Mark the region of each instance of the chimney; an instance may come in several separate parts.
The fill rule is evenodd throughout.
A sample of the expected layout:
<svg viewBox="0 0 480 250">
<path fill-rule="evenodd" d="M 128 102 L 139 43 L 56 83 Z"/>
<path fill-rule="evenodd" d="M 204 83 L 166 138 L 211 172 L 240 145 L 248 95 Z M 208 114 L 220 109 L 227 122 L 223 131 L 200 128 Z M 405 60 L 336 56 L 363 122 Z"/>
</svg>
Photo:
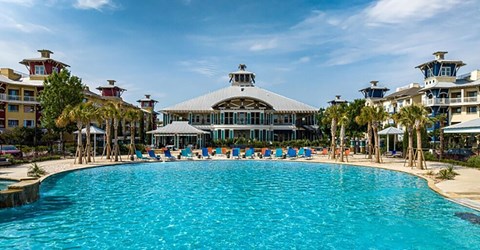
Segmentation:
<svg viewBox="0 0 480 250">
<path fill-rule="evenodd" d="M 372 87 L 376 87 L 378 82 L 379 81 L 370 81 Z"/>
<path fill-rule="evenodd" d="M 341 95 L 336 95 L 336 100 L 340 100 Z"/>
<path fill-rule="evenodd" d="M 107 80 L 107 81 L 109 84 L 110 85 L 114 86 L 116 81 L 117 80 Z"/>
<path fill-rule="evenodd" d="M 36 50 L 41 53 L 41 57 L 44 58 L 50 58 L 50 54 L 53 54 L 53 52 L 49 50 L 44 49 L 40 50 Z"/>
<path fill-rule="evenodd" d="M 146 99 L 150 99 L 150 96 L 152 95 L 147 94 L 145 95 Z"/>
<path fill-rule="evenodd" d="M 444 60 L 444 58 L 445 54 L 449 53 L 445 51 L 436 51 L 438 52 L 434 52 L 433 55 L 434 55 L 436 60 Z"/>
<path fill-rule="evenodd" d="M 472 71 L 470 74 L 470 80 L 472 81 L 476 81 L 480 79 L 480 70 L 477 69 L 477 70 Z"/>
</svg>

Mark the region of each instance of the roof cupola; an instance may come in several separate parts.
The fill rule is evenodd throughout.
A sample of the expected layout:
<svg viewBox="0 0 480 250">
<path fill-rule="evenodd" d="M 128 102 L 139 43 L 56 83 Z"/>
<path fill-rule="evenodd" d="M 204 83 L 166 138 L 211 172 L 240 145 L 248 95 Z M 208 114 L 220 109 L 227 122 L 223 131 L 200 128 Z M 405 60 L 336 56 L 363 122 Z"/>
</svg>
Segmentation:
<svg viewBox="0 0 480 250">
<path fill-rule="evenodd" d="M 244 64 L 239 64 L 238 69 L 238 71 L 230 73 L 229 75 L 230 81 L 232 84 L 232 86 L 253 87 L 255 82 L 255 74 L 252 72 L 246 71 L 247 66 Z"/>
</svg>

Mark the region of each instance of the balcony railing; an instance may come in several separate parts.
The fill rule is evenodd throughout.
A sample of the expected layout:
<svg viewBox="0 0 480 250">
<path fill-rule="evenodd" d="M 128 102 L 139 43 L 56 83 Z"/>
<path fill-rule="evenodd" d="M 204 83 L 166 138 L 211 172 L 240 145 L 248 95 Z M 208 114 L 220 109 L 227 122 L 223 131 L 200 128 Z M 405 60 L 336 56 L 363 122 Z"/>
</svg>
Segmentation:
<svg viewBox="0 0 480 250">
<path fill-rule="evenodd" d="M 423 102 L 426 105 L 447 105 L 451 103 L 450 99 L 448 98 L 433 98 L 429 99 L 424 99 Z"/>
<path fill-rule="evenodd" d="M 464 98 L 464 102 L 469 103 L 476 103 L 478 99 L 477 99 L 476 95 L 475 97 L 466 97 Z"/>
<path fill-rule="evenodd" d="M 20 100 L 20 96 L 18 95 L 8 95 L 7 98 L 8 100 L 19 101 Z"/>
<path fill-rule="evenodd" d="M 32 96 L 24 96 L 23 99 L 24 101 L 31 102 L 35 102 L 36 100 L 36 98 Z"/>
<path fill-rule="evenodd" d="M 450 102 L 451 104 L 462 103 L 462 98 L 450 98 Z"/>
</svg>

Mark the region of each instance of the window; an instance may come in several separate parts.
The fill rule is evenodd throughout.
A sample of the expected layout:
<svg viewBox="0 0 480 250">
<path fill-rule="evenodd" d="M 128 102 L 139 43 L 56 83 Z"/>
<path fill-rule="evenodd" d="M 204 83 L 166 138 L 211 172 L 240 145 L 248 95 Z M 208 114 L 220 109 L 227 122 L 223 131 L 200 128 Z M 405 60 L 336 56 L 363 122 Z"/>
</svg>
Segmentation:
<svg viewBox="0 0 480 250">
<path fill-rule="evenodd" d="M 33 113 L 34 111 L 34 106 L 29 105 L 25 105 L 24 108 L 24 113 Z"/>
<path fill-rule="evenodd" d="M 426 76 L 427 78 L 432 76 L 433 74 L 432 69 L 427 69 L 426 74 Z"/>
<path fill-rule="evenodd" d="M 477 107 L 475 106 L 468 106 L 467 108 L 467 112 L 468 114 L 477 113 Z"/>
<path fill-rule="evenodd" d="M 8 107 L 8 111 L 11 112 L 19 112 L 19 106 L 17 105 L 13 105 L 9 104 Z"/>
<path fill-rule="evenodd" d="M 477 91 L 473 91 L 471 92 L 467 92 L 467 97 L 476 97 L 477 95 Z"/>
<path fill-rule="evenodd" d="M 451 98 L 460 98 L 461 97 L 461 93 L 459 92 L 452 92 L 451 94 Z"/>
<path fill-rule="evenodd" d="M 252 112 L 254 113 L 251 113 L 251 124 L 260 124 L 260 113 L 256 112 Z"/>
<path fill-rule="evenodd" d="M 35 125 L 34 120 L 24 120 L 24 127 L 34 127 Z"/>
<path fill-rule="evenodd" d="M 35 65 L 35 75 L 45 75 L 45 67 L 42 65 Z"/>
<path fill-rule="evenodd" d="M 198 123 L 200 122 L 200 116 L 198 115 L 196 115 L 195 122 Z"/>
<path fill-rule="evenodd" d="M 460 114 L 461 112 L 461 107 L 452 107 L 452 113 L 455 114 Z"/>
<path fill-rule="evenodd" d="M 451 68 L 449 67 L 441 67 L 440 74 L 442 76 L 451 76 Z"/>
<path fill-rule="evenodd" d="M 230 112 L 226 112 L 225 114 L 225 118 L 224 122 L 225 120 L 224 124 L 233 124 L 233 118 L 234 114 Z"/>
<path fill-rule="evenodd" d="M 8 127 L 18 127 L 19 125 L 19 121 L 17 120 L 8 120 Z"/>
<path fill-rule="evenodd" d="M 52 75 L 54 72 L 59 73 L 59 71 L 58 67 L 52 67 Z"/>
</svg>

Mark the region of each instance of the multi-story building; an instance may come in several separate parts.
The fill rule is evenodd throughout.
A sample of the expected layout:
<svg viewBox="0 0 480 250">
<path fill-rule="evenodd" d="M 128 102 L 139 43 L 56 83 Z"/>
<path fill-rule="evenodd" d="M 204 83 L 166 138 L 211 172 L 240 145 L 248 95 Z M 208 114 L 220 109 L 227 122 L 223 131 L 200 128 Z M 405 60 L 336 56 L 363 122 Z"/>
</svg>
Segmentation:
<svg viewBox="0 0 480 250">
<path fill-rule="evenodd" d="M 382 87 L 378 86 L 378 81 L 371 81 L 369 87 L 359 90 L 363 95 L 366 101 L 365 105 L 368 106 L 377 106 L 381 104 L 385 95 L 385 93 L 390 90 L 386 87 Z"/>
<path fill-rule="evenodd" d="M 480 89 L 480 70 L 475 70 L 467 74 L 463 75 L 457 77 L 457 73 L 460 68 L 466 64 L 459 60 L 446 60 L 445 57 L 446 52 L 434 52 L 435 59 L 417 66 L 422 72 L 424 76 L 424 86 L 419 92 L 423 93 L 422 103 L 432 111 L 432 117 L 441 114 L 447 114 L 448 120 L 448 124 L 450 125 L 478 118 L 480 115 L 479 109 L 480 101 L 478 97 Z"/>
<path fill-rule="evenodd" d="M 312 139 L 316 130 L 316 121 L 315 116 L 319 109 L 277 94 L 255 86 L 255 74 L 246 70 L 246 66 L 241 64 L 238 71 L 229 74 L 231 86 L 216 91 L 178 104 L 162 109 L 164 124 L 169 124 L 173 121 L 187 121 L 192 125 L 199 129 L 210 132 L 211 140 L 239 138 L 252 139 L 262 141 L 281 141 L 297 139 Z"/>
<path fill-rule="evenodd" d="M 54 72 L 58 72 L 63 68 L 68 67 L 68 65 L 59 61 L 55 60 L 50 57 L 53 52 L 46 50 L 38 50 L 40 57 L 36 58 L 23 59 L 20 63 L 26 66 L 29 73 L 28 75 L 17 72 L 9 68 L 2 68 L 0 76 L 0 130 L 11 129 L 17 127 L 34 127 L 39 125 L 40 119 L 41 109 L 37 98 L 39 93 L 43 88 L 43 80 Z"/>
</svg>

